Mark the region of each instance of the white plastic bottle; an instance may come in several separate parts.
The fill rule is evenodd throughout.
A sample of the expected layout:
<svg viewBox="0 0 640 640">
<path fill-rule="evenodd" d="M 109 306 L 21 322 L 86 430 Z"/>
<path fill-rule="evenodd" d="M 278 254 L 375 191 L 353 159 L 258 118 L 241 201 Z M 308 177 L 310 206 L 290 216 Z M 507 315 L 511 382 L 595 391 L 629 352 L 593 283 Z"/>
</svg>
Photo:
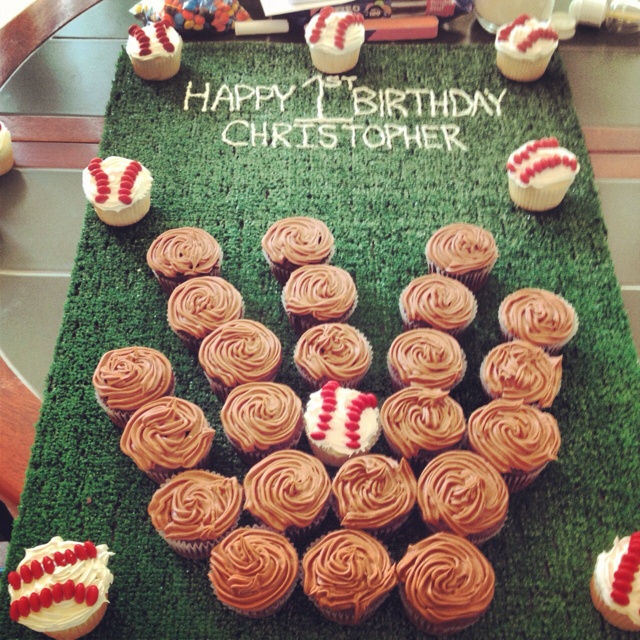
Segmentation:
<svg viewBox="0 0 640 640">
<path fill-rule="evenodd" d="M 569 12 L 578 23 L 591 26 L 600 27 L 604 25 L 607 30 L 616 33 L 634 33 L 640 31 L 640 0 L 573 0 L 569 8 Z"/>
</svg>

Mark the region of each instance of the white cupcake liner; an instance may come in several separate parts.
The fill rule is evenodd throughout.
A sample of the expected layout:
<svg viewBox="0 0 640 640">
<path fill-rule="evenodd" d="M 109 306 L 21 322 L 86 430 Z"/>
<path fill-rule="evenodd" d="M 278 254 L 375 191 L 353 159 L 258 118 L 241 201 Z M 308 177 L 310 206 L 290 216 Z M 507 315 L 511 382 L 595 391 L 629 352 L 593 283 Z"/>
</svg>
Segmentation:
<svg viewBox="0 0 640 640">
<path fill-rule="evenodd" d="M 553 51 L 546 56 L 533 60 L 527 60 L 515 58 L 504 52 L 498 50 L 496 60 L 497 66 L 503 75 L 509 79 L 520 82 L 531 82 L 539 79 L 544 75 L 553 54 Z"/>
<path fill-rule="evenodd" d="M 358 62 L 360 51 L 360 47 L 350 51 L 329 52 L 320 50 L 316 47 L 310 48 L 311 60 L 316 69 L 326 74 L 331 75 L 340 74 L 348 71 L 354 68 Z"/>
<path fill-rule="evenodd" d="M 102 208 L 99 204 L 93 202 L 93 207 L 98 217 L 107 225 L 119 227 L 129 226 L 138 222 L 147 214 L 150 208 L 150 192 L 143 197 L 129 205 L 117 211 Z"/>
<path fill-rule="evenodd" d="M 509 175 L 509 191 L 512 201 L 518 206 L 528 211 L 535 212 L 541 212 L 548 211 L 555 208 L 560 205 L 573 181 L 573 176 L 571 179 L 539 189 L 532 187 L 520 187 L 513 178 Z"/>
<path fill-rule="evenodd" d="M 152 58 L 130 56 L 134 72 L 140 77 L 146 80 L 159 81 L 170 79 L 180 71 L 181 59 L 182 43 L 179 43 L 172 55 L 165 55 Z"/>
<path fill-rule="evenodd" d="M 9 172 L 13 167 L 15 162 L 13 153 L 11 145 L 9 146 L 4 153 L 0 155 L 0 175 L 3 175 Z"/>
</svg>

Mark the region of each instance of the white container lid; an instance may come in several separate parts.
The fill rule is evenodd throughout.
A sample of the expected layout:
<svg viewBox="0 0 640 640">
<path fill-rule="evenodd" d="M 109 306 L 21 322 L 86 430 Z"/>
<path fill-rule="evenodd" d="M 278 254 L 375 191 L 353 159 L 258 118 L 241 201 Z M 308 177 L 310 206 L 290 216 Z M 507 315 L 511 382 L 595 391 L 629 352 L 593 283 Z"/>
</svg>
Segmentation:
<svg viewBox="0 0 640 640">
<path fill-rule="evenodd" d="M 575 35 L 576 29 L 576 19 L 567 12 L 553 12 L 550 19 L 550 25 L 555 30 L 558 35 L 559 40 L 566 40 L 570 39 Z"/>
<path fill-rule="evenodd" d="M 607 9 L 607 0 L 573 0 L 569 7 L 569 14 L 579 23 L 597 27 L 601 26 L 605 18 Z"/>
</svg>

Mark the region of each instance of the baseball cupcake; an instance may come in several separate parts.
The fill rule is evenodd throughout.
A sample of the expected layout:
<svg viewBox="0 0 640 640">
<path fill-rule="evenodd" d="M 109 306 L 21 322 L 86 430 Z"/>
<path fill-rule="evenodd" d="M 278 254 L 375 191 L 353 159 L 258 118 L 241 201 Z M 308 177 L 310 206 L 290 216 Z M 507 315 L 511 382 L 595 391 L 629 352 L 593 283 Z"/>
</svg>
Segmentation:
<svg viewBox="0 0 640 640">
<path fill-rule="evenodd" d="M 240 319 L 244 316 L 244 303 L 241 295 L 231 283 L 219 277 L 209 276 L 202 276 L 189 279 L 176 287 L 171 293 L 167 306 L 167 317 L 169 325 L 173 331 L 192 352 L 197 354 L 203 339 L 216 328 L 228 321 Z"/>
<path fill-rule="evenodd" d="M 311 264 L 325 264 L 330 262 L 335 250 L 333 235 L 325 223 L 313 218 L 302 216 L 296 216 L 277 220 L 267 231 L 261 241 L 262 252 L 269 265 L 271 271 L 281 285 L 285 284 L 294 270 L 304 265 Z"/>
<path fill-rule="evenodd" d="M 102 221 L 111 226 L 129 226 L 141 220 L 149 211 L 151 202 L 150 197 L 153 179 L 149 170 L 138 161 L 116 156 L 111 156 L 103 159 L 97 157 L 91 160 L 88 166 L 83 170 L 82 183 L 85 195 Z"/>
<path fill-rule="evenodd" d="M 426 246 L 425 252 L 430 272 L 453 278 L 461 282 L 474 292 L 480 290 L 485 284 L 499 256 L 495 240 L 490 231 L 476 225 L 465 223 L 453 223 L 437 230 L 429 239 Z"/>
<path fill-rule="evenodd" d="M 126 52 L 130 59 L 135 73 L 140 77 L 146 80 L 160 81 L 169 79 L 176 75 L 180 68 L 183 43 L 181 37 L 176 30 L 165 21 L 159 21 L 143 27 L 134 24 L 129 28 Z"/>
<path fill-rule="evenodd" d="M 550 137 L 526 142 L 510 154 L 506 165 L 510 197 L 516 205 L 528 211 L 541 212 L 553 209 L 561 203 L 580 169 L 580 165 L 575 155 L 567 149 L 560 147 L 557 138 Z"/>
<path fill-rule="evenodd" d="M 171 364 L 165 355 L 151 348 L 133 346 L 107 351 L 101 358 L 94 372 L 92 380 L 97 400 L 114 424 L 123 429 L 134 412 L 148 402 L 173 394 L 175 387 L 175 379 Z"/>
<path fill-rule="evenodd" d="M 257 521 L 273 530 L 289 535 L 299 536 L 307 533 L 323 520 L 328 511 L 331 488 L 331 482 L 326 470 L 320 461 L 306 453 L 296 450 L 283 450 L 271 454 L 250 468 L 244 479 L 244 488 L 246 496 L 245 508 Z"/>
<path fill-rule="evenodd" d="M 305 429 L 312 452 L 325 464 L 338 467 L 352 457 L 369 452 L 378 440 L 381 430 L 376 396 L 340 386 L 337 382 L 333 381 L 324 385 L 321 390 L 311 394 L 304 415 Z"/>
<path fill-rule="evenodd" d="M 299 572 L 299 560 L 295 547 L 281 534 L 260 528 L 243 527 L 237 529 L 228 535 L 211 550 L 208 576 L 215 595 L 222 604 L 236 613 L 251 618 L 260 618 L 269 616 L 279 611 L 289 598 L 297 583 Z"/>
<path fill-rule="evenodd" d="M 294 362 L 299 372 L 310 387 L 317 390 L 330 381 L 337 381 L 343 386 L 353 388 L 358 386 L 370 368 L 372 360 L 372 350 L 369 342 L 361 332 L 347 324 L 339 323 L 326 323 L 307 329 L 296 344 L 294 355 Z"/>
<path fill-rule="evenodd" d="M 506 520 L 509 494 L 505 481 L 495 468 L 479 455 L 468 451 L 448 451 L 434 458 L 425 468 L 419 478 L 417 500 L 424 522 L 431 531 L 453 533 L 467 539 L 474 544 L 481 544 L 498 533 Z"/>
<path fill-rule="evenodd" d="M 57 640 L 75 640 L 91 632 L 102 621 L 109 603 L 108 593 L 114 578 L 107 565 L 112 554 L 104 543 L 96 546 L 92 541 L 81 542 L 65 541 L 56 535 L 48 543 L 26 550 L 25 555 L 15 570 L 8 573 L 10 605 L 9 615 L 13 621 Z"/>
<path fill-rule="evenodd" d="M 242 487 L 236 477 L 226 477 L 209 471 L 194 469 L 177 474 L 164 483 L 153 495 L 147 510 L 154 527 L 166 542 L 179 554 L 192 559 L 208 558 L 211 548 L 227 533 L 236 527 L 242 510 L 243 496 Z"/>
<path fill-rule="evenodd" d="M 612 549 L 603 552 L 598 556 L 590 584 L 590 590 L 593 603 L 596 608 L 609 623 L 622 630 L 636 632 L 640 631 L 640 531 L 622 538 L 615 537 Z"/>
<path fill-rule="evenodd" d="M 220 414 L 220 419 L 226 436 L 238 454 L 246 463 L 253 464 L 275 451 L 296 447 L 304 428 L 302 402 L 291 388 L 282 384 L 271 382 L 256 382 L 244 384 L 232 390 L 226 400 Z"/>
<path fill-rule="evenodd" d="M 549 22 L 541 22 L 526 15 L 521 15 L 512 22 L 501 27 L 496 33 L 495 46 L 497 53 L 497 65 L 504 76 L 512 80 L 522 82 L 530 82 L 539 79 L 545 72 L 554 52 L 557 48 L 559 39 L 556 31 L 550 27 Z"/>
<path fill-rule="evenodd" d="M 282 302 L 292 327 L 299 334 L 318 324 L 334 322 L 339 323 L 346 323 L 356 308 L 358 299 L 355 283 L 348 272 L 338 267 L 323 264 L 303 266 L 293 272 L 283 289 Z"/>
<path fill-rule="evenodd" d="M 330 532 L 314 543 L 305 553 L 302 559 L 302 579 L 304 592 L 323 615 L 331 621 L 346 625 L 357 625 L 370 618 L 384 601 L 397 582 L 394 564 L 385 548 L 376 538 L 362 531 L 343 529 Z"/>
<path fill-rule="evenodd" d="M 192 227 L 183 227 L 166 230 L 156 238 L 148 248 L 146 256 L 147 264 L 165 292 L 170 294 L 178 285 L 192 278 L 200 276 L 219 276 L 223 256 L 222 251 L 216 239 L 203 229 Z"/>
<path fill-rule="evenodd" d="M 549 291 L 535 288 L 525 288 L 516 291 L 506 297 L 499 306 L 498 317 L 502 333 L 507 340 L 520 339 L 542 348 L 551 354 L 557 354 L 577 333 L 579 321 L 573 306 L 560 296 Z"/>
<path fill-rule="evenodd" d="M 495 588 L 495 572 L 486 557 L 472 544 L 460 536 L 447 533 L 438 533 L 409 546 L 404 556 L 398 563 L 396 569 L 402 603 L 409 618 L 418 629 L 424 633 L 438 636 L 456 633 L 477 622 L 488 609 L 493 599 Z"/>
<path fill-rule="evenodd" d="M 364 42 L 365 33 L 363 16 L 359 13 L 335 11 L 332 7 L 323 7 L 311 20 L 305 28 L 305 38 L 310 51 L 312 61 L 317 70 L 327 74 L 339 74 L 353 69 L 357 64 L 361 48 Z"/>
<path fill-rule="evenodd" d="M 9 172 L 12 168 L 14 164 L 14 160 L 11 135 L 6 126 L 0 121 L 0 176 Z"/>
</svg>

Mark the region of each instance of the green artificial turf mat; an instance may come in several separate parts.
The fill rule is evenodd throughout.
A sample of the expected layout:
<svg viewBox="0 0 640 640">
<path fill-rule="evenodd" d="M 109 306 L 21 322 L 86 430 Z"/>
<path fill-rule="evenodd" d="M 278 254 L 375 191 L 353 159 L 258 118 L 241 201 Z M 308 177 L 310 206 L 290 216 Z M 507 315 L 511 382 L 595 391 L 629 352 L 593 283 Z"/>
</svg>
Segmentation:
<svg viewBox="0 0 640 640">
<path fill-rule="evenodd" d="M 458 637 L 468 639 L 626 638 L 603 621 L 590 602 L 588 584 L 597 554 L 639 527 L 640 427 L 640 372 L 612 265 L 593 175 L 561 61 L 556 54 L 544 78 L 533 84 L 513 84 L 497 72 L 492 46 L 364 45 L 358 67 L 338 84 L 320 86 L 305 46 L 228 42 L 185 45 L 181 72 L 171 81 L 153 84 L 135 77 L 124 54 L 118 64 L 99 153 L 139 159 L 154 175 L 151 213 L 134 227 L 120 229 L 104 226 L 88 206 L 63 322 L 7 564 L 13 570 L 27 548 L 46 542 L 53 536 L 108 544 L 115 553 L 110 565 L 115 576 L 108 612 L 92 638 L 383 638 L 416 637 L 416 630 L 404 616 L 396 590 L 371 620 L 352 630 L 323 620 L 299 588 L 280 614 L 255 622 L 230 613 L 217 602 L 208 584 L 206 561 L 189 561 L 173 553 L 152 527 L 145 510 L 156 485 L 119 451 L 119 434 L 95 401 L 90 377 L 102 353 L 113 348 L 139 344 L 161 350 L 172 362 L 177 380 L 176 394 L 200 405 L 218 432 L 213 445 L 212 469 L 242 478 L 247 469 L 230 449 L 219 424 L 219 405 L 196 362 L 166 323 L 166 298 L 145 263 L 146 248 L 161 231 L 178 226 L 200 226 L 214 234 L 224 250 L 222 273 L 244 296 L 247 317 L 266 323 L 283 341 L 284 364 L 277 380 L 291 385 L 304 400 L 307 395 L 291 361 L 295 339 L 280 305 L 280 289 L 261 254 L 260 239 L 274 220 L 291 215 L 309 215 L 325 220 L 337 239 L 334 263 L 354 275 L 360 300 L 351 322 L 369 337 L 375 362 L 362 387 L 383 399 L 391 393 L 385 365 L 386 350 L 401 328 L 397 298 L 410 279 L 427 272 L 424 250 L 428 237 L 442 225 L 459 220 L 479 224 L 494 233 L 501 255 L 485 289 L 478 294 L 478 318 L 460 341 L 469 362 L 465 379 L 452 393 L 468 414 L 486 402 L 477 376 L 482 357 L 500 341 L 497 306 L 508 293 L 529 285 L 563 294 L 577 309 L 581 328 L 564 352 L 562 389 L 551 410 L 559 422 L 563 440 L 558 458 L 531 487 L 511 498 L 506 527 L 482 548 L 496 570 L 496 594 L 488 614 Z M 580 158 L 581 170 L 559 210 L 545 214 L 528 214 L 510 203 L 504 164 L 511 151 L 527 140 L 554 135 Z M 416 515 L 389 544 L 394 559 L 427 533 Z M 1 589 L 0 638 L 37 637 L 9 619 L 7 589 Z M 374 451 L 388 452 L 381 440 Z M 337 526 L 330 517 L 324 529 Z"/>
</svg>

